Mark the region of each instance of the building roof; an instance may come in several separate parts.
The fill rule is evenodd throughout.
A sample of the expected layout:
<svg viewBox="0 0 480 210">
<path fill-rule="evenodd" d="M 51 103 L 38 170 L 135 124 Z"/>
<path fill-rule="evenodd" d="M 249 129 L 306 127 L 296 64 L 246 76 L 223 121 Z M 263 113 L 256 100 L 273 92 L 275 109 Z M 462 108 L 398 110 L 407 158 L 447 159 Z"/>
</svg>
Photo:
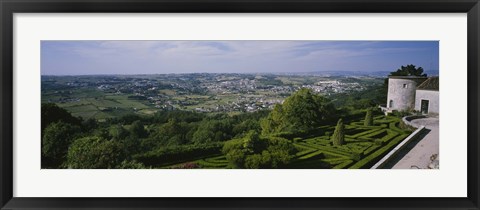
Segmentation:
<svg viewBox="0 0 480 210">
<path fill-rule="evenodd" d="M 388 78 L 397 79 L 424 79 L 428 77 L 416 76 L 388 76 Z"/>
<path fill-rule="evenodd" d="M 439 89 L 439 77 L 430 77 L 422 83 L 417 87 L 417 89 L 424 90 L 434 90 L 438 91 Z"/>
<path fill-rule="evenodd" d="M 417 88 L 419 88 L 417 87 L 429 78 L 427 77 L 411 76 L 389 76 L 389 80 L 392 79 L 403 79 L 413 81 L 415 82 Z"/>
</svg>

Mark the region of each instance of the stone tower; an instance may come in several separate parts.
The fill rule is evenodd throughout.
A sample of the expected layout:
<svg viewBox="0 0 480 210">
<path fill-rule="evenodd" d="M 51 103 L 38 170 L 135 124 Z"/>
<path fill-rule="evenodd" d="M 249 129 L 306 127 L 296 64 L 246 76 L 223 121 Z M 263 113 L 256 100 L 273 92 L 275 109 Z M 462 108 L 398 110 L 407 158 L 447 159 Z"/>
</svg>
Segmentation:
<svg viewBox="0 0 480 210">
<path fill-rule="evenodd" d="M 415 101 L 416 87 L 428 78 L 424 77 L 410 76 L 389 76 L 388 81 L 387 109 L 390 111 L 396 110 L 400 111 L 412 109 L 412 111 L 415 107 Z"/>
</svg>

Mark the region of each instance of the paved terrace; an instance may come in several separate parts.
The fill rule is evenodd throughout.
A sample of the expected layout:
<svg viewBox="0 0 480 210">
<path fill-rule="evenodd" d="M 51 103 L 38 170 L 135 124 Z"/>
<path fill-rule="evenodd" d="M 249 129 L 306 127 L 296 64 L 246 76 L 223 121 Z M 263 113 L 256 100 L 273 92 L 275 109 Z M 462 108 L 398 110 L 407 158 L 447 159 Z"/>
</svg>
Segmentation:
<svg viewBox="0 0 480 210">
<path fill-rule="evenodd" d="M 431 159 L 432 155 L 437 155 L 437 160 L 439 160 L 439 118 L 423 118 L 421 119 L 416 119 L 411 121 L 412 125 L 419 127 L 423 125 L 428 129 L 427 133 L 418 141 L 412 142 L 403 149 L 404 151 L 397 155 L 398 158 L 396 160 L 392 160 L 385 168 L 401 169 L 413 169 L 422 168 L 420 169 L 428 168 L 432 161 Z"/>
</svg>

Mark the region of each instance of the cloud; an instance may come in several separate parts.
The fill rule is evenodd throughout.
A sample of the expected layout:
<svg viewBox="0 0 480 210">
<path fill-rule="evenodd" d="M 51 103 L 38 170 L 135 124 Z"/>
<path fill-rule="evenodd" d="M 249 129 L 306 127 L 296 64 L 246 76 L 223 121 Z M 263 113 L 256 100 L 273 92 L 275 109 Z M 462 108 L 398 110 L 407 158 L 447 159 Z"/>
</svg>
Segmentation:
<svg viewBox="0 0 480 210">
<path fill-rule="evenodd" d="M 42 41 L 42 48 L 42 73 L 52 71 L 48 69 L 66 69 L 73 72 L 86 72 L 125 73 L 129 74 L 144 73 L 219 72 L 268 72 L 291 71 L 347 70 L 355 70 L 351 68 L 371 68 L 373 63 L 377 63 L 384 68 L 397 65 L 397 61 L 425 59 L 432 48 L 424 42 L 325 41 L 135 41 Z M 436 52 L 438 64 L 438 42 L 436 42 Z M 391 64 L 385 64 L 387 59 Z"/>
</svg>

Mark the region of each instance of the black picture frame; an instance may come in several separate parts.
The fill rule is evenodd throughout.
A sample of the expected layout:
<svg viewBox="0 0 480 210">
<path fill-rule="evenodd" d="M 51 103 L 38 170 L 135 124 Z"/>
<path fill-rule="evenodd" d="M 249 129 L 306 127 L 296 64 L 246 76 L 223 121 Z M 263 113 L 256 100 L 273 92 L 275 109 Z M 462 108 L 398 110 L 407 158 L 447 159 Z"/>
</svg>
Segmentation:
<svg viewBox="0 0 480 210">
<path fill-rule="evenodd" d="M 479 63 L 480 57 L 479 48 L 479 21 L 480 5 L 478 0 L 338 0 L 216 0 L 81 0 L 0 0 L 1 16 L 0 35 L 1 39 L 0 110 L 0 162 L 0 203 L 1 209 L 374 209 L 479 209 L 479 146 L 478 142 L 479 132 L 478 126 L 479 112 Z M 13 13 L 121 13 L 191 13 L 211 12 L 234 13 L 255 13 L 259 12 L 272 13 L 383 13 L 467 13 L 468 23 L 468 162 L 468 196 L 464 198 L 348 198 L 23 198 L 13 197 L 13 129 L 13 64 Z"/>
</svg>

